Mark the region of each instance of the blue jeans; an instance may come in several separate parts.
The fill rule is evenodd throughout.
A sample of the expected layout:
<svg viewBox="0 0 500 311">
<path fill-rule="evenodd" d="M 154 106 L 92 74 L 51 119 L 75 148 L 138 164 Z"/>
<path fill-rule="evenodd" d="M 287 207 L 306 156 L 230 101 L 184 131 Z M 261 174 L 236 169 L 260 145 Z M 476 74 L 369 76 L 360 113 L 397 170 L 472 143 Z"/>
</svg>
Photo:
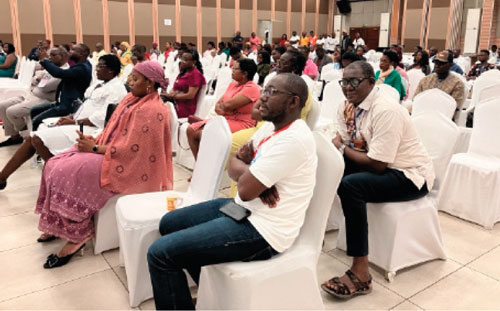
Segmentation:
<svg viewBox="0 0 500 311">
<path fill-rule="evenodd" d="M 44 119 L 55 117 L 60 117 L 67 116 L 76 111 L 73 107 L 67 108 L 63 108 L 60 104 L 52 103 L 46 103 L 34 106 L 30 111 L 30 116 L 32 120 L 32 128 L 35 132 Z"/>
<path fill-rule="evenodd" d="M 155 302 L 157 309 L 194 309 L 188 284 L 183 269 L 187 270 L 195 282 L 198 283 L 202 266 L 235 261 L 252 261 L 269 259 L 277 253 L 264 239 L 251 224 L 247 219 L 237 222 L 221 213 L 218 209 L 233 199 L 216 199 L 190 206 L 167 213 L 161 220 L 159 229 L 162 236 L 150 246 L 147 257 Z"/>
<path fill-rule="evenodd" d="M 368 256 L 368 226 L 366 204 L 368 202 L 375 203 L 405 201 L 415 200 L 424 196 L 429 192 L 425 183 L 420 190 L 401 171 L 387 168 L 383 173 L 374 173 L 366 171 L 360 171 L 353 162 L 345 157 L 346 168 L 337 192 L 340 198 L 345 219 L 347 252 L 347 256 L 357 257 Z"/>
</svg>

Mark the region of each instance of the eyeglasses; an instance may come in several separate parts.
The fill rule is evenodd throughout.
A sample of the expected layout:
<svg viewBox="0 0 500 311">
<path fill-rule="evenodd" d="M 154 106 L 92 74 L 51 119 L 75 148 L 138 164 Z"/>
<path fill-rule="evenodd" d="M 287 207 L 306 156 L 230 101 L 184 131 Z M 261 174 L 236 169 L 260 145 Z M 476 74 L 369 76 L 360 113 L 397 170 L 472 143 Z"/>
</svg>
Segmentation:
<svg viewBox="0 0 500 311">
<path fill-rule="evenodd" d="M 360 85 L 362 81 L 367 79 L 369 78 L 352 78 L 350 79 L 342 79 L 338 81 L 340 86 L 343 88 L 346 88 L 349 84 L 352 88 L 356 88 Z"/>
<path fill-rule="evenodd" d="M 261 90 L 261 96 L 264 96 L 269 97 L 276 94 L 280 94 L 279 93 L 291 96 L 298 96 L 298 95 L 291 92 L 283 91 L 277 89 L 272 87 L 268 87 Z"/>
</svg>

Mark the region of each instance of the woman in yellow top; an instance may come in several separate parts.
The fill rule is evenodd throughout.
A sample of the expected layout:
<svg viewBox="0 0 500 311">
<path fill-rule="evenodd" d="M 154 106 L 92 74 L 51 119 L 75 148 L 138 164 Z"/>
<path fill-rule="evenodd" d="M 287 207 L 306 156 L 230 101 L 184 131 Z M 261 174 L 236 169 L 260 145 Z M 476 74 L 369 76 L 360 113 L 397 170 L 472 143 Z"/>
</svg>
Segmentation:
<svg viewBox="0 0 500 311">
<path fill-rule="evenodd" d="M 122 67 L 123 68 L 129 64 L 132 64 L 132 57 L 133 55 L 131 51 L 129 43 L 125 41 L 122 41 L 120 45 L 120 49 L 122 52 L 120 58 L 121 63 Z"/>
<path fill-rule="evenodd" d="M 265 121 L 262 121 L 259 110 L 260 102 L 260 98 L 254 105 L 251 115 L 254 120 L 258 121 L 257 126 L 237 131 L 232 134 L 232 144 L 229 159 L 231 159 L 234 155 L 245 143 L 249 141 L 255 132 L 263 125 Z M 277 74 L 286 73 L 293 73 L 299 75 L 301 75 L 306 63 L 306 59 L 304 55 L 296 50 L 290 50 L 283 54 L 282 54 L 278 62 L 276 72 Z M 301 119 L 305 121 L 310 110 L 311 106 L 311 92 L 309 91 L 308 98 L 301 112 Z M 235 197 L 237 190 L 236 184 L 233 180 L 231 183 L 231 187 L 229 197 Z"/>
</svg>

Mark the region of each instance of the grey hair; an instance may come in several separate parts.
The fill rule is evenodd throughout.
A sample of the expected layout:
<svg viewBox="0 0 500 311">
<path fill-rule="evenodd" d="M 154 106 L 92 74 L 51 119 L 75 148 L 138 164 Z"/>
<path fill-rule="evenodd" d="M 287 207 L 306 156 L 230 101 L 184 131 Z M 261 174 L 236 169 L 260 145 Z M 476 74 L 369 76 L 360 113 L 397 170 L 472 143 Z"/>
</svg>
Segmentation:
<svg viewBox="0 0 500 311">
<path fill-rule="evenodd" d="M 368 63 L 365 61 L 360 60 L 352 63 L 347 66 L 346 69 L 350 68 L 351 69 L 357 68 L 361 69 L 362 73 L 364 78 L 370 78 L 374 79 L 374 70 L 372 66 Z"/>
</svg>

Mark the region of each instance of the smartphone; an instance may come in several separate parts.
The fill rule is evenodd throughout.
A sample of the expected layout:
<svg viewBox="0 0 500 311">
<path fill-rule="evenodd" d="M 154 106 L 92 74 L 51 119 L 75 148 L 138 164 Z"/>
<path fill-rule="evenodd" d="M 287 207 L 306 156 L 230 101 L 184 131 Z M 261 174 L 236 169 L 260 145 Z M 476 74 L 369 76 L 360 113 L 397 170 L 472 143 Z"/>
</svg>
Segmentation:
<svg viewBox="0 0 500 311">
<path fill-rule="evenodd" d="M 83 123 L 81 123 L 79 124 L 80 128 L 79 128 L 81 133 L 83 134 L 84 130 L 84 126 Z"/>
<path fill-rule="evenodd" d="M 240 222 L 247 218 L 251 215 L 251 211 L 242 206 L 237 204 L 233 201 L 230 201 L 227 203 L 219 209 L 220 212 L 237 222 Z"/>
</svg>

